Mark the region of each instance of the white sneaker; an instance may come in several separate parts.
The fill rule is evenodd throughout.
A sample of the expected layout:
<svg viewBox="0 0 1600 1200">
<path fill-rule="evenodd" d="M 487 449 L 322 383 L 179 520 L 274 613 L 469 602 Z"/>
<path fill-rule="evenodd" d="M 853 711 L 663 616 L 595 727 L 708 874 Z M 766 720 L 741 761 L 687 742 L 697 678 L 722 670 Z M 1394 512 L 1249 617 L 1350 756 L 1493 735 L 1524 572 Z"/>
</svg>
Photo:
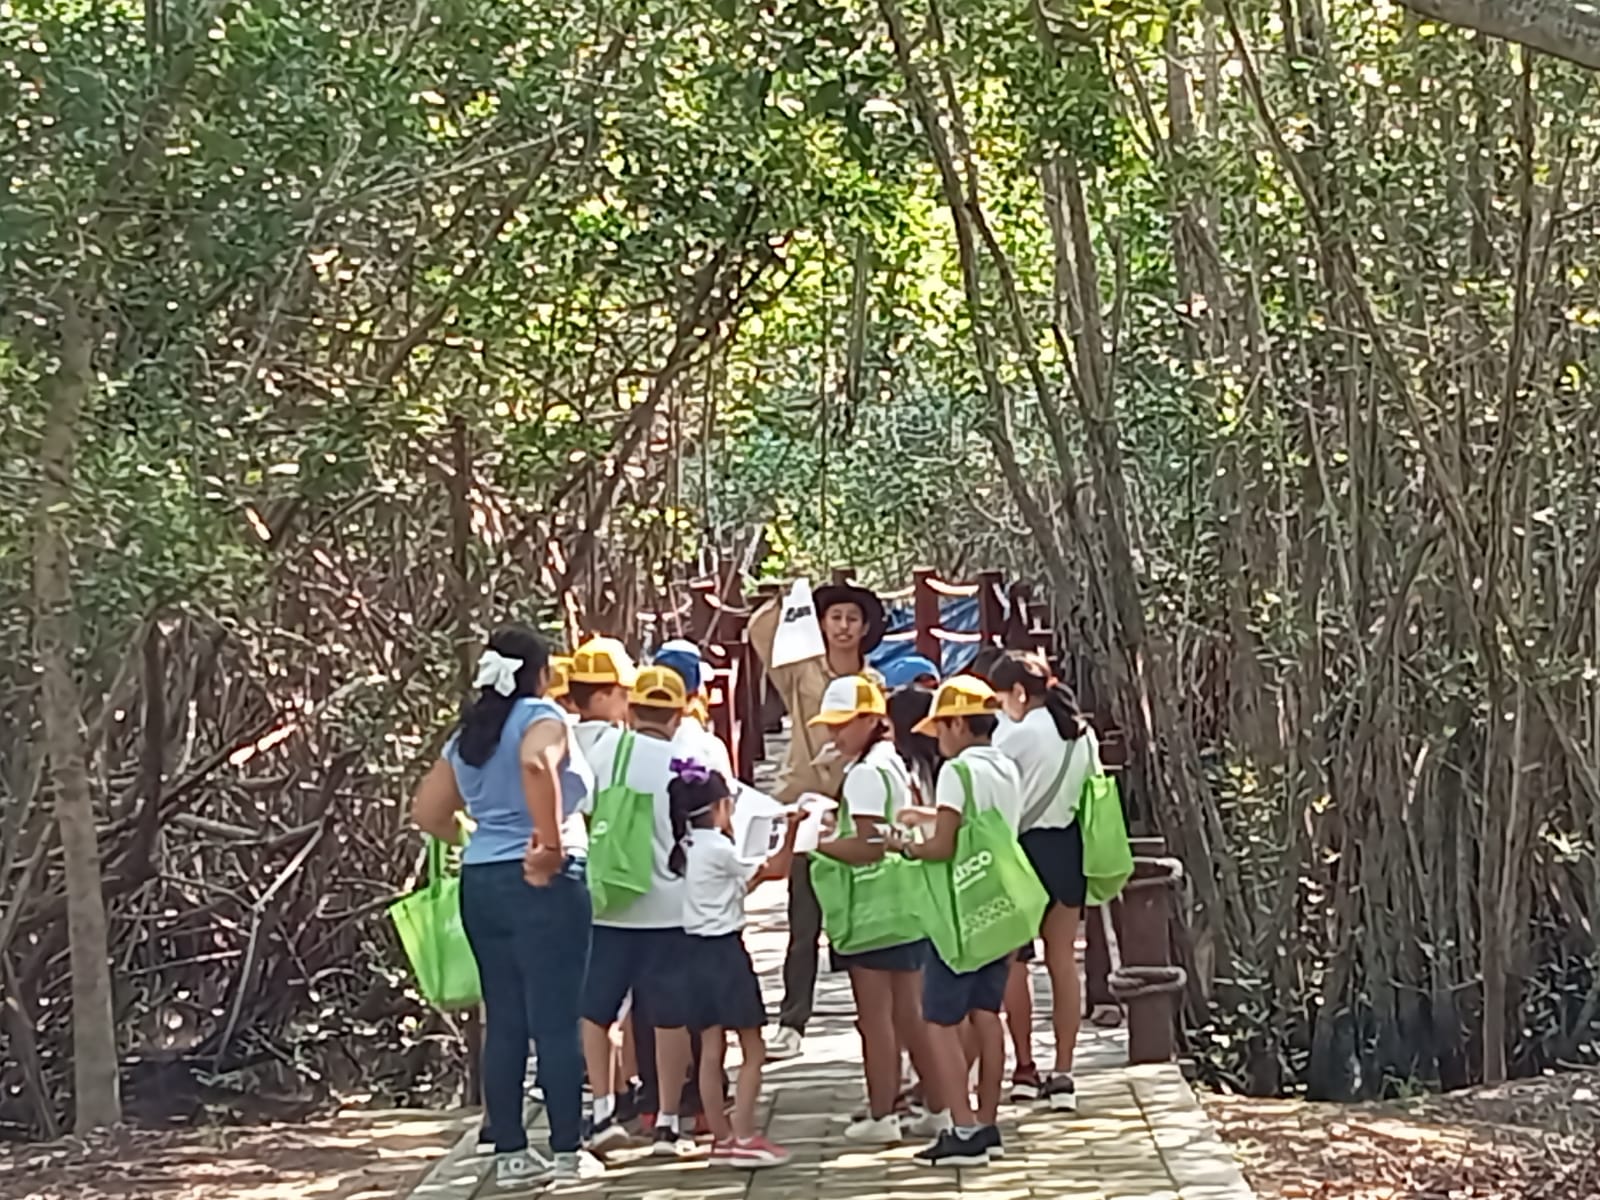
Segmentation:
<svg viewBox="0 0 1600 1200">
<path fill-rule="evenodd" d="M 911 1120 L 903 1124 L 903 1130 L 908 1137 L 936 1139 L 939 1134 L 954 1127 L 948 1111 L 920 1113 Z"/>
<path fill-rule="evenodd" d="M 786 1026 L 780 1026 L 766 1039 L 767 1059 L 774 1061 L 780 1061 L 797 1057 L 802 1053 L 803 1037 L 800 1031 Z"/>
<path fill-rule="evenodd" d="M 554 1155 L 553 1178 L 558 1183 L 593 1179 L 605 1174 L 607 1169 L 602 1161 L 590 1152 L 581 1149 L 576 1152 L 559 1152 Z"/>
<path fill-rule="evenodd" d="M 874 1119 L 869 1116 L 851 1121 L 844 1131 L 846 1140 L 862 1144 L 891 1145 L 899 1143 L 903 1137 L 900 1119 L 892 1114 L 879 1119 Z"/>
<path fill-rule="evenodd" d="M 530 1149 L 517 1152 L 497 1154 L 495 1158 L 495 1187 L 508 1189 L 526 1187 L 548 1181 L 552 1176 L 554 1169 L 552 1164 Z"/>
</svg>

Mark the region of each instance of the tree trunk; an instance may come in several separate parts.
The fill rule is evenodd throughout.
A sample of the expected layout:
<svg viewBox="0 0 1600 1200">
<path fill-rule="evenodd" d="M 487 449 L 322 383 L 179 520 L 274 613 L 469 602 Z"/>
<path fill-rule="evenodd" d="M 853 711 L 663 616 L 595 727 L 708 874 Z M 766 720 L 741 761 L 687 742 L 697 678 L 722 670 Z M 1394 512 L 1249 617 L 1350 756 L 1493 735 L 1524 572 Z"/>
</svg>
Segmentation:
<svg viewBox="0 0 1600 1200">
<path fill-rule="evenodd" d="M 42 721 L 65 864 L 72 982 L 72 1014 L 76 1131 L 82 1132 L 118 1123 L 122 1119 L 106 914 L 81 715 L 81 697 L 71 662 L 76 643 L 76 623 L 72 606 L 72 563 L 71 542 L 74 462 L 82 409 L 91 384 L 92 331 L 80 307 L 80 299 L 69 286 L 61 291 L 60 364 L 47 386 L 51 409 L 40 453 L 41 481 L 34 550 L 35 643 L 40 671 Z"/>
<path fill-rule="evenodd" d="M 1401 0 L 1402 4 L 1424 15 L 1525 45 L 1594 69 L 1600 69 L 1600 13 L 1573 0 Z"/>
</svg>

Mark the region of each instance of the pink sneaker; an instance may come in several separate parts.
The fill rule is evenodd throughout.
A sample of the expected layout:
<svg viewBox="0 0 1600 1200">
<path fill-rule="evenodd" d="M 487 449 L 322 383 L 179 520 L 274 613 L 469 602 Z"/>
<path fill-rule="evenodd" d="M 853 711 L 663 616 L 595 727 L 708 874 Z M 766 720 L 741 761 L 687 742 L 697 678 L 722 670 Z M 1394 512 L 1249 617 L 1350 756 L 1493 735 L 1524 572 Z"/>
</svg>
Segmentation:
<svg viewBox="0 0 1600 1200">
<path fill-rule="evenodd" d="M 735 1139 L 730 1146 L 728 1157 L 723 1160 L 727 1165 L 740 1169 L 750 1170 L 780 1167 L 788 1163 L 792 1157 L 789 1151 L 774 1144 L 758 1133 L 749 1139 Z"/>
<path fill-rule="evenodd" d="M 713 1139 L 709 1159 L 711 1165 L 731 1165 L 735 1143 L 731 1136 L 726 1139 Z"/>
</svg>

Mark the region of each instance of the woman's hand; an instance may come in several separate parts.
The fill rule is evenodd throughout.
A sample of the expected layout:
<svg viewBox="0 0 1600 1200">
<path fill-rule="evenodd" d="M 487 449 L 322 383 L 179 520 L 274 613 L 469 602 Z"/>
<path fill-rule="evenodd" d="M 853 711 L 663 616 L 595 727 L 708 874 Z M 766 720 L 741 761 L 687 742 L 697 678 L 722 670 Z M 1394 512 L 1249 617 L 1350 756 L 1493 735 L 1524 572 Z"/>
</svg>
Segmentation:
<svg viewBox="0 0 1600 1200">
<path fill-rule="evenodd" d="M 546 847 L 531 839 L 525 851 L 523 862 L 524 879 L 530 885 L 536 887 L 546 887 L 556 875 L 560 873 L 565 863 L 565 853 L 562 849 Z"/>
</svg>

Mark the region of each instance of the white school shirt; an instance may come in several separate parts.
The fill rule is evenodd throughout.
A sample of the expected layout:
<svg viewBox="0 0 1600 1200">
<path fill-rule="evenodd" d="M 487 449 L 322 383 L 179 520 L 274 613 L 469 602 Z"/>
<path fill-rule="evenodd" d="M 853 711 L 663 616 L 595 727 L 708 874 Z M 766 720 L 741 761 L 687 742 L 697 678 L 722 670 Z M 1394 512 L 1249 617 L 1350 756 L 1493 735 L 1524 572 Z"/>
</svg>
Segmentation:
<svg viewBox="0 0 1600 1200">
<path fill-rule="evenodd" d="M 1021 813 L 1021 784 L 1018 769 L 1014 761 L 994 746 L 975 745 L 963 750 L 958 756 L 941 767 L 935 789 L 936 807 L 961 811 L 965 808 L 965 795 L 962 779 L 955 766 L 956 761 L 965 764 L 970 774 L 974 806 L 978 812 L 993 808 L 1001 812 L 1010 826 L 1015 829 Z"/>
<path fill-rule="evenodd" d="M 1037 828 L 1069 828 L 1076 819 L 1078 805 L 1086 780 L 1099 770 L 1098 740 L 1086 721 L 1081 734 L 1069 742 L 1061 737 L 1049 711 L 1041 706 L 1027 713 L 1020 721 L 1002 720 L 993 740 L 994 746 L 1016 761 L 1020 774 L 1022 802 L 1019 810 L 1023 816 L 1036 811 L 1040 814 L 1027 822 L 1019 832 Z M 1044 804 L 1046 793 L 1059 777 L 1060 783 L 1048 804 Z"/>
<path fill-rule="evenodd" d="M 678 746 L 680 757 L 690 757 L 720 773 L 731 788 L 735 778 L 729 753 L 721 739 L 703 725 L 696 717 L 684 715 L 672 742 Z"/>
<path fill-rule="evenodd" d="M 583 800 L 569 810 L 563 807 L 561 824 L 563 848 L 567 853 L 576 857 L 586 857 L 588 841 L 587 824 L 583 808 Z M 568 754 L 570 767 L 582 782 L 585 788 L 584 796 L 593 798 L 595 785 L 593 772 L 576 734 L 577 715 L 573 713 L 563 713 L 568 729 Z"/>
<path fill-rule="evenodd" d="M 684 841 L 686 863 L 682 923 L 686 933 L 704 938 L 739 932 L 745 925 L 745 902 L 750 880 L 763 864 L 742 862 L 731 838 L 716 828 L 691 828 Z"/>
<path fill-rule="evenodd" d="M 892 822 L 900 810 L 913 803 L 909 769 L 891 742 L 883 740 L 872 745 L 861 759 L 847 768 L 842 791 L 842 797 L 852 817 L 870 817 L 881 823 Z"/>
<path fill-rule="evenodd" d="M 615 734 L 621 727 L 611 722 L 594 719 L 583 719 L 572 713 L 569 718 L 571 722 L 570 730 L 572 738 L 578 748 L 587 758 L 595 745 L 609 734 Z M 604 786 L 609 782 L 609 778 L 599 781 L 599 786 Z"/>
<path fill-rule="evenodd" d="M 625 779 L 627 787 L 652 795 L 654 812 L 652 880 L 650 890 L 626 907 L 594 919 L 595 926 L 656 929 L 681 928 L 684 914 L 684 879 L 672 874 L 667 862 L 674 844 L 667 787 L 672 777 L 669 763 L 679 752 L 672 742 L 636 733 Z M 617 750 L 624 731 L 610 726 L 610 734 L 602 733 L 589 747 L 586 756 L 596 778 L 596 787 L 582 807 L 584 814 L 592 813 L 595 796 L 611 784 Z"/>
</svg>

